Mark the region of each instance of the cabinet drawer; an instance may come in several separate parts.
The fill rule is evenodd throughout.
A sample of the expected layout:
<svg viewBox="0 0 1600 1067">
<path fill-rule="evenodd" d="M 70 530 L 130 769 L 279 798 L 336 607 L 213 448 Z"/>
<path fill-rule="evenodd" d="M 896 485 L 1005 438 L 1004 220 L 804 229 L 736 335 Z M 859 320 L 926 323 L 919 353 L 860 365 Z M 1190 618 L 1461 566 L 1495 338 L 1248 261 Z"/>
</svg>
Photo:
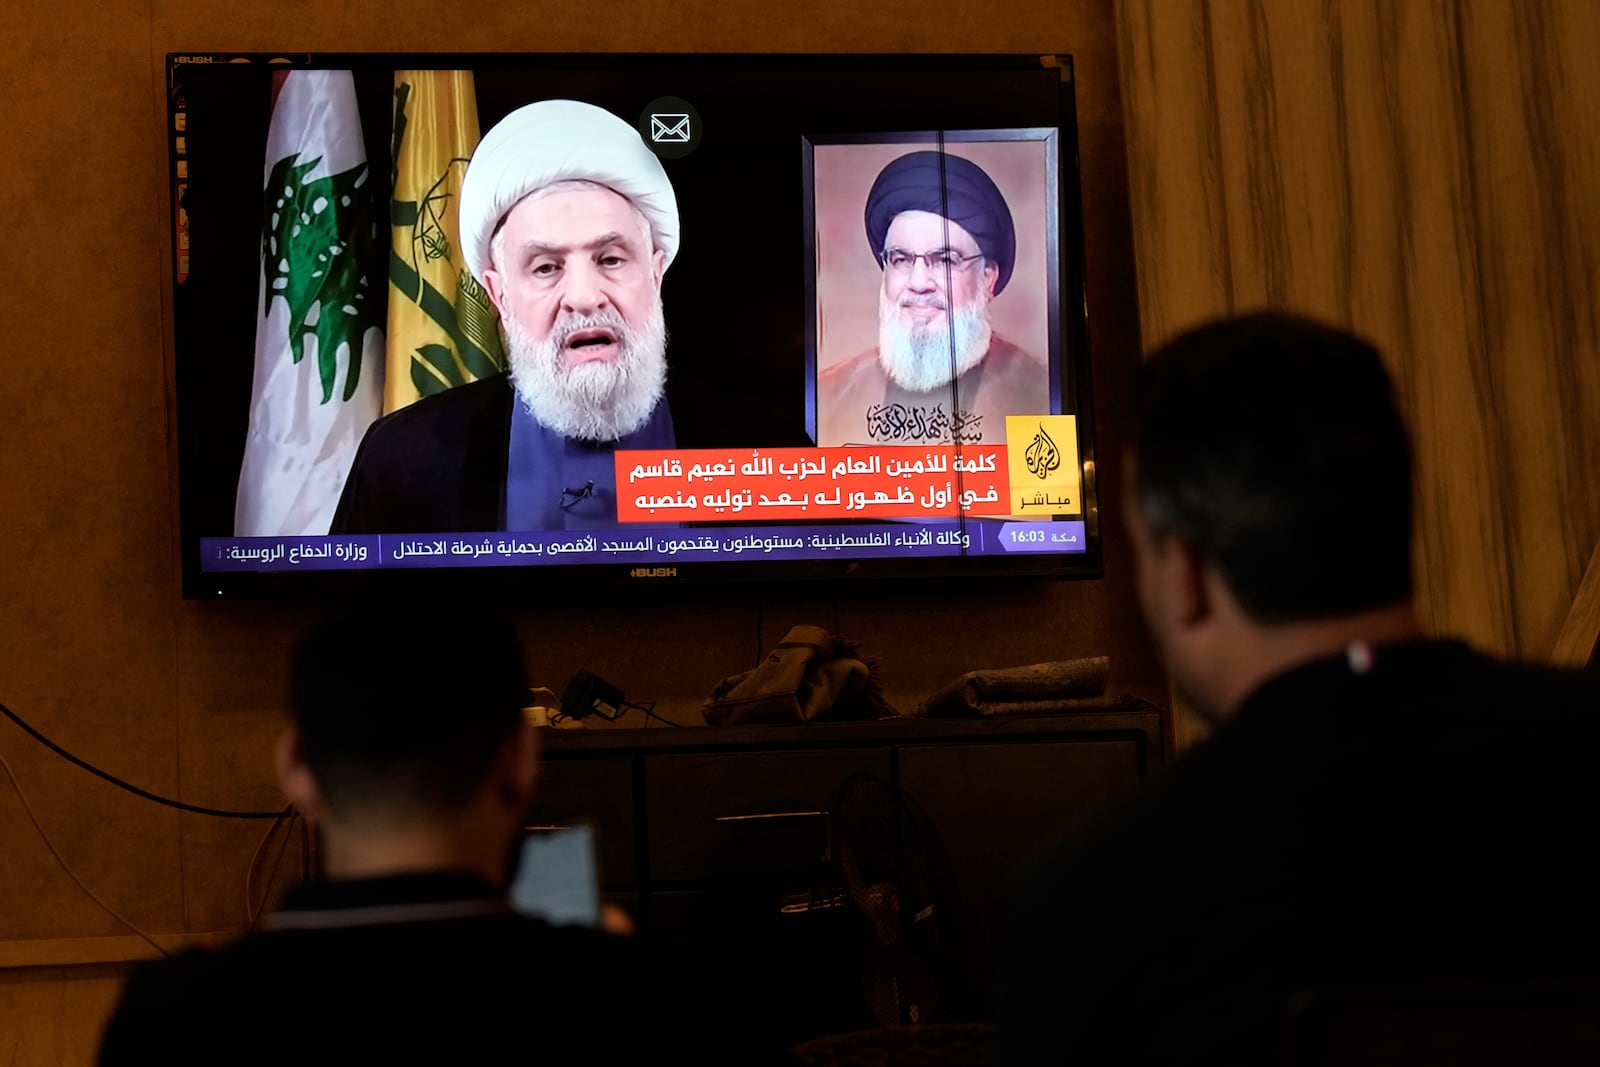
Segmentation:
<svg viewBox="0 0 1600 1067">
<path fill-rule="evenodd" d="M 626 887 L 636 883 L 636 853 L 632 761 L 627 759 L 548 759 L 541 765 L 534 803 L 527 820 L 529 826 L 562 826 L 584 818 L 596 824 L 601 883 L 608 887 Z"/>
<path fill-rule="evenodd" d="M 645 764 L 649 862 L 652 881 L 692 882 L 724 878 L 806 878 L 814 871 L 827 837 L 826 803 L 831 792 L 849 775 L 862 770 L 892 780 L 892 751 L 888 747 L 840 751 L 818 750 L 650 757 Z"/>
<path fill-rule="evenodd" d="M 927 811 L 952 856 L 966 860 L 972 869 L 1005 880 L 1019 873 L 1041 847 L 1111 800 L 1134 787 L 1141 778 L 1142 758 L 1138 739 L 1109 738 L 1067 741 L 910 746 L 900 750 L 901 788 Z M 1005 833 L 996 833 L 996 819 L 1004 818 Z"/>
</svg>

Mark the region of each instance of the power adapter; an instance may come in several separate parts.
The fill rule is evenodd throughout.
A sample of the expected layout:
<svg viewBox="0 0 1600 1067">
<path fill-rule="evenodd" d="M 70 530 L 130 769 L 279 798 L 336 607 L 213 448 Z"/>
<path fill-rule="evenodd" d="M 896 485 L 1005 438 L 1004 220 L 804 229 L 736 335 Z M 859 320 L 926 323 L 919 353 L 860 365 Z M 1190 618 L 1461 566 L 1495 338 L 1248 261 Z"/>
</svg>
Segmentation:
<svg viewBox="0 0 1600 1067">
<path fill-rule="evenodd" d="M 561 712 L 570 718 L 581 719 L 593 714 L 599 714 L 602 718 L 613 720 L 620 714 L 619 710 L 623 702 L 622 690 L 587 670 L 580 669 L 569 681 L 564 690 L 561 702 Z"/>
</svg>

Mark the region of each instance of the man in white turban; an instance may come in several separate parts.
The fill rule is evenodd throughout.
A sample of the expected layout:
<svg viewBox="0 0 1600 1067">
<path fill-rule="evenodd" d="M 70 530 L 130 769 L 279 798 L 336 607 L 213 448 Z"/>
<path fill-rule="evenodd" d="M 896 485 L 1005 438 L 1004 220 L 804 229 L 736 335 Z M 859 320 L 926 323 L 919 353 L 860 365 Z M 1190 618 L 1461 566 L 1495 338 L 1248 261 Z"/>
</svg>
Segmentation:
<svg viewBox="0 0 1600 1067">
<path fill-rule="evenodd" d="M 664 395 L 666 338 L 660 283 L 679 246 L 677 202 L 663 167 L 631 125 L 601 108 L 575 101 L 549 100 L 527 105 L 509 114 L 482 138 L 467 169 L 459 201 L 462 256 L 502 317 L 509 373 L 453 388 L 393 413 L 372 425 L 356 458 L 330 532 L 455 532 L 590 528 L 614 525 L 617 511 L 613 453 L 618 449 L 671 449 L 676 441 Z"/>
</svg>

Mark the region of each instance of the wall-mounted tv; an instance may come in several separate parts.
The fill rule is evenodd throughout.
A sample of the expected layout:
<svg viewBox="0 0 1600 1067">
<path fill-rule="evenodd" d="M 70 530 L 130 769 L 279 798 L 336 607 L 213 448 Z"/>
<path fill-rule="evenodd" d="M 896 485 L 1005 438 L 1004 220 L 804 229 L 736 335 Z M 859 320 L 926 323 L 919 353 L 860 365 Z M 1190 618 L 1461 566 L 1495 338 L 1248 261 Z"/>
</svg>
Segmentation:
<svg viewBox="0 0 1600 1067">
<path fill-rule="evenodd" d="M 1100 568 L 1074 91 L 1069 55 L 313 54 L 169 54 L 174 370 L 185 596 L 679 582 L 1097 576 Z"/>
</svg>

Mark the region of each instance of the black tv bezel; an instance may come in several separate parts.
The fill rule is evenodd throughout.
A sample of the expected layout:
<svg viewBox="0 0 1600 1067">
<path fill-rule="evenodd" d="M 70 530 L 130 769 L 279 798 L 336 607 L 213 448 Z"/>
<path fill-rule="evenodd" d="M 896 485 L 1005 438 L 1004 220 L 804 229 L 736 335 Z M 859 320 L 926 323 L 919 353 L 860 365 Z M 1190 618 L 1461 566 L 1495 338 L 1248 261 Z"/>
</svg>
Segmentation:
<svg viewBox="0 0 1600 1067">
<path fill-rule="evenodd" d="M 815 72 L 842 71 L 1057 71 L 1060 97 L 1058 238 L 1063 276 L 1057 286 L 1064 367 L 1062 398 L 1072 397 L 1078 422 L 1085 548 L 1079 553 L 788 560 L 748 559 L 693 563 L 542 564 L 524 567 L 397 568 L 299 571 L 203 571 L 200 566 L 200 538 L 213 535 L 197 528 L 195 493 L 186 492 L 184 474 L 200 445 L 187 431 L 194 398 L 187 398 L 176 325 L 170 331 L 166 354 L 176 396 L 176 487 L 183 597 L 187 600 L 393 595 L 520 594 L 576 588 L 641 590 L 667 587 L 828 586 L 840 588 L 878 582 L 903 584 L 934 580 L 1011 584 L 1020 580 L 1098 579 L 1104 575 L 1096 477 L 1096 441 L 1088 319 L 1080 145 L 1071 53 L 813 53 L 259 52 L 182 52 L 166 54 L 168 98 L 165 110 L 170 185 L 177 180 L 180 156 L 172 130 L 178 69 L 197 63 L 277 64 L 292 69 L 467 69 L 690 68 L 700 71 L 751 69 Z M 164 312 L 174 316 L 179 273 L 175 196 L 169 198 L 168 238 L 170 266 Z"/>
</svg>

